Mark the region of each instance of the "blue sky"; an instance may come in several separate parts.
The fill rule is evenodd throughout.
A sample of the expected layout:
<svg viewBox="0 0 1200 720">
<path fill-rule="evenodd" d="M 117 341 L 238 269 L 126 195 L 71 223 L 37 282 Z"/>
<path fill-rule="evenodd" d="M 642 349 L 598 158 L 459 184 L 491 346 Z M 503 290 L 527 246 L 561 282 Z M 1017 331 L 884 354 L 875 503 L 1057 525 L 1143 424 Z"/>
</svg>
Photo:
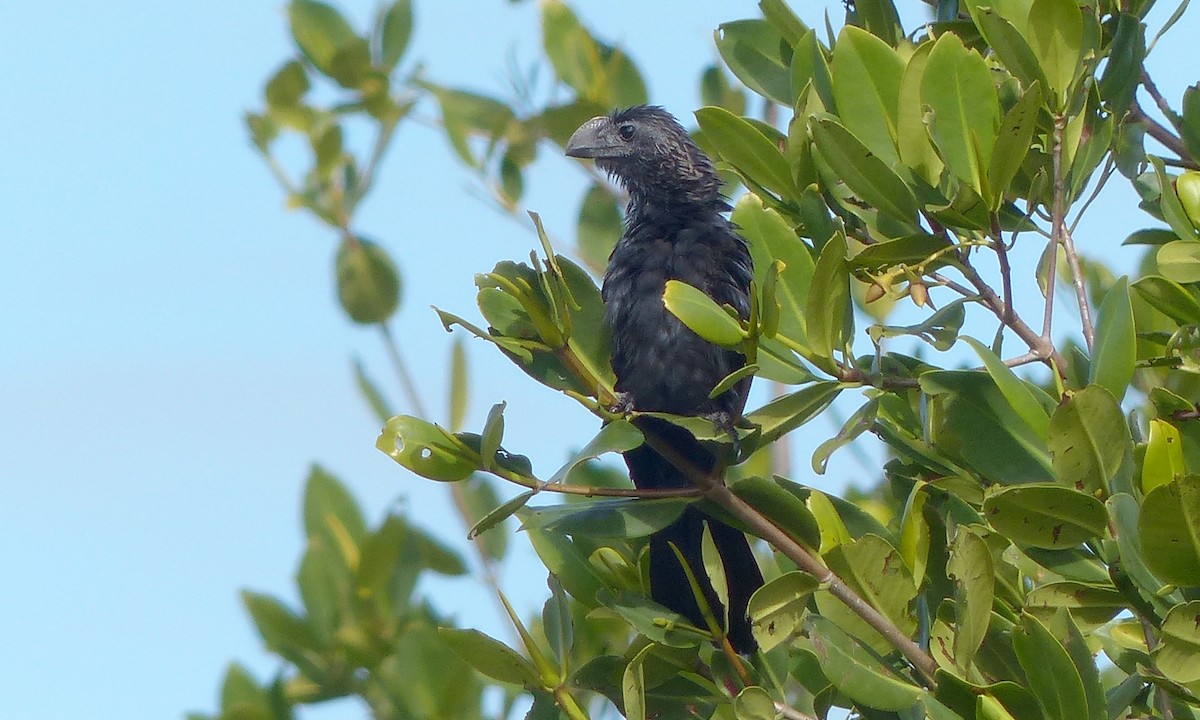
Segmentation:
<svg viewBox="0 0 1200 720">
<path fill-rule="evenodd" d="M 241 112 L 258 104 L 262 81 L 291 53 L 282 2 L 151 3 L 114 0 L 106 3 L 6 3 L 0 9 L 5 110 L 0 126 L 0 237 L 5 241 L 0 273 L 0 653 L 0 716 L 19 718 L 172 718 L 189 709 L 212 710 L 224 664 L 238 657 L 264 678 L 275 671 L 237 600 L 242 586 L 294 599 L 291 577 L 301 550 L 300 491 L 310 463 L 318 461 L 349 484 L 373 522 L 395 505 L 414 510 L 418 522 L 465 548 L 442 487 L 407 476 L 372 447 L 378 428 L 353 387 L 350 359 L 360 356 L 378 379 L 388 379 L 386 359 L 374 333 L 350 325 L 336 306 L 332 286 L 333 235 L 304 214 L 285 210 L 281 193 L 244 136 Z M 473 183 L 435 131 L 409 124 L 401 130 L 357 227 L 392 250 L 405 274 L 404 304 L 395 329 L 429 406 L 442 416 L 449 340 L 428 305 L 473 316 L 473 277 L 501 259 L 525 258 L 536 242 L 529 230 L 499 215 L 469 193 Z M 417 29 L 406 62 L 419 57 L 433 80 L 503 95 L 508 55 L 526 65 L 538 57 L 537 4 L 478 0 L 417 4 Z M 685 117 L 698 103 L 697 70 L 715 57 L 710 32 L 721 21 L 757 15 L 754 3 L 699 3 L 680 21 L 665 3 L 588 2 L 579 12 L 601 35 L 624 46 L 642 65 L 653 100 Z M 509 442 L 546 475 L 595 431 L 595 421 L 572 402 L 533 384 L 478 343 L 471 344 L 473 394 L 469 424 L 478 428 L 492 403 L 508 399 Z M 585 177 L 565 159 L 544 156 L 527 179 L 528 202 L 558 235 L 570 235 Z M 1146 224 L 1118 181 L 1077 237 L 1084 250 L 1131 268 L 1137 253 L 1116 248 L 1126 233 Z M 466 624 L 505 634 L 479 584 L 464 580 L 429 584 L 424 590 Z M 1186 84 L 1183 36 L 1195 33 L 1187 17 L 1151 60 L 1162 89 L 1177 100 Z M 540 601 L 542 581 L 525 555 L 507 566 L 503 584 L 526 609 Z M 836 489 L 864 473 L 845 455 L 816 484 Z M 347 0 L 342 5 L 362 28 L 375 3 Z M 312 717 L 361 717 L 358 707 L 342 705 L 321 710 Z M 802 452 L 835 430 L 815 424 Z M 818 24 L 823 6 L 812 4 L 804 16 Z"/>
</svg>

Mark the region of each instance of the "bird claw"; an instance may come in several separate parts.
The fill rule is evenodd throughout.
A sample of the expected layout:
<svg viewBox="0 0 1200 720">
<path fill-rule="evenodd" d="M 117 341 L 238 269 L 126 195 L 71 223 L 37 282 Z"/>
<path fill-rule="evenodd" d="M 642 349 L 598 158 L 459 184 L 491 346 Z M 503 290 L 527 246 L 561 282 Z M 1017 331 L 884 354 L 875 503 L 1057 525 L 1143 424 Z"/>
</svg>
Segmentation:
<svg viewBox="0 0 1200 720">
<path fill-rule="evenodd" d="M 704 419 L 708 420 L 713 423 L 717 430 L 726 434 L 730 441 L 732 448 L 732 455 L 735 459 L 741 455 L 740 439 L 737 433 L 733 415 L 725 410 L 703 415 Z"/>
<path fill-rule="evenodd" d="M 610 404 L 608 409 L 615 414 L 622 415 L 627 415 L 634 411 L 634 400 L 631 393 L 618 391 L 614 393 L 614 401 Z"/>
</svg>

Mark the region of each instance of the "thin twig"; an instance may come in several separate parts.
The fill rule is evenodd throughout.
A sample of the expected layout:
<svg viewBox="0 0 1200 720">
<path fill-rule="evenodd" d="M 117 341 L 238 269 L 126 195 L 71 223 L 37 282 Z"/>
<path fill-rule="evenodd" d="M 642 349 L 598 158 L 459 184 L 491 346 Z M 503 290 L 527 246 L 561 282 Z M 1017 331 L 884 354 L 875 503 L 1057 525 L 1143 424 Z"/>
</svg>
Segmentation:
<svg viewBox="0 0 1200 720">
<path fill-rule="evenodd" d="M 1068 232 L 1073 235 L 1077 227 L 1083 216 L 1092 204 L 1097 198 L 1109 179 L 1116 170 L 1116 163 L 1111 154 L 1107 158 L 1099 179 L 1096 184 L 1092 192 L 1086 200 L 1080 207 L 1073 222 L 1071 224 Z"/>
<path fill-rule="evenodd" d="M 1095 332 L 1091 317 L 1083 271 L 1071 236 L 1065 225 L 1066 198 L 1065 175 L 1063 157 L 1063 135 L 1066 124 L 1066 117 L 1061 115 L 1055 117 L 1054 124 L 1052 153 L 1053 173 L 1053 194 L 1051 224 L 1051 230 L 1056 256 L 1058 244 L 1062 245 L 1067 260 L 1072 282 L 1080 312 L 1081 327 L 1088 352 L 1093 350 Z M 1047 279 L 1048 289 L 1054 284 L 1056 278 L 1052 273 Z"/>
<path fill-rule="evenodd" d="M 1157 87 L 1147 72 L 1143 69 L 1140 79 L 1140 82 L 1154 101 L 1159 109 L 1168 120 L 1174 125 L 1176 114 L 1166 99 Z"/>
<path fill-rule="evenodd" d="M 1154 688 L 1155 699 L 1164 720 L 1174 720 L 1174 715 L 1170 699 L 1166 692 L 1161 688 Z M 1153 653 L 1157 645 L 1155 633 L 1155 629 L 1152 623 L 1139 613 L 1138 618 L 1143 631 L 1148 653 Z"/>
<path fill-rule="evenodd" d="M 1013 305 L 1013 299 L 1011 275 L 1011 268 L 999 221 L 999 216 L 995 213 L 991 213 L 992 248 L 996 253 L 1001 275 L 1004 307 L 1003 315 L 1000 319 L 1004 325 L 1010 326 L 1015 316 Z"/>
<path fill-rule="evenodd" d="M 757 535 L 761 537 L 794 562 L 805 572 L 816 577 L 825 588 L 881 635 L 915 667 L 929 687 L 936 687 L 935 673 L 938 668 L 937 662 L 889 619 L 864 600 L 847 584 L 816 557 L 758 511 L 734 494 L 722 481 L 720 477 L 702 471 L 676 448 L 652 432 L 645 432 L 647 444 L 693 481 L 706 497 L 724 507 L 740 519 Z"/>
<path fill-rule="evenodd" d="M 1176 134 L 1153 118 L 1146 114 L 1136 101 L 1131 106 L 1129 114 L 1130 119 L 1135 122 L 1140 122 L 1145 125 L 1146 133 L 1169 150 L 1184 160 L 1189 160 L 1191 156 L 1183 142 Z"/>
</svg>

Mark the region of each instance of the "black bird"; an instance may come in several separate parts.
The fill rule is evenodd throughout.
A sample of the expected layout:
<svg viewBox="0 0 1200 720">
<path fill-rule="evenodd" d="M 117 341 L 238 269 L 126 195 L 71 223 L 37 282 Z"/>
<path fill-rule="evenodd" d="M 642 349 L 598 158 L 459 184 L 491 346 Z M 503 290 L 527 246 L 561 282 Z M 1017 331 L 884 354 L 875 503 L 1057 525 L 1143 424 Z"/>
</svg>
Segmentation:
<svg viewBox="0 0 1200 720">
<path fill-rule="evenodd" d="M 729 304 L 744 317 L 748 314 L 752 261 L 746 244 L 723 214 L 731 208 L 720 192 L 720 180 L 707 156 L 668 112 L 656 106 L 636 106 L 589 120 L 572 135 L 565 149 L 568 156 L 595 159 L 596 165 L 618 181 L 629 194 L 625 231 L 611 254 L 602 287 L 606 320 L 612 332 L 612 363 L 622 404 L 634 410 L 709 417 L 729 429 L 745 408 L 750 377 L 713 399 L 708 395 L 720 380 L 745 364 L 745 356 L 704 341 L 665 309 L 662 298 L 666 281 L 674 278 L 698 288 L 719 304 Z M 690 505 L 676 522 L 650 537 L 650 582 L 652 599 L 702 627 L 707 627 L 681 565 L 667 543 L 675 543 L 696 576 L 714 613 L 721 619 L 723 609 L 704 570 L 701 550 L 704 524 L 708 526 L 725 567 L 729 601 L 727 637 L 737 652 L 752 652 L 756 646 L 747 615 L 748 598 L 764 581 L 745 534 Z M 624 455 L 633 482 L 640 488 L 674 488 L 691 486 L 690 479 L 645 443 Z M 663 420 L 641 417 L 637 425 L 663 439 L 704 473 L 716 470 L 725 462 L 684 430 Z"/>
</svg>

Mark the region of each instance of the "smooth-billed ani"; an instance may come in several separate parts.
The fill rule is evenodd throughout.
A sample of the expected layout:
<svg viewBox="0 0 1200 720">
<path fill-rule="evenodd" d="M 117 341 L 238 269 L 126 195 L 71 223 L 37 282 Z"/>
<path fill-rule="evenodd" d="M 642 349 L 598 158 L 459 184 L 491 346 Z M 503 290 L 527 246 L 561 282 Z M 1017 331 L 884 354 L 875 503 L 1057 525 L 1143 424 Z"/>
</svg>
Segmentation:
<svg viewBox="0 0 1200 720">
<path fill-rule="evenodd" d="M 729 208 L 710 160 L 672 116 L 659 107 L 638 106 L 589 120 L 572 135 L 565 150 L 570 157 L 594 158 L 597 166 L 616 178 L 629 194 L 625 231 L 610 256 L 602 287 L 607 322 L 612 334 L 612 364 L 622 402 L 635 410 L 711 417 L 729 429 L 745 407 L 750 377 L 713 399 L 708 396 L 719 381 L 745 364 L 743 355 L 706 342 L 681 323 L 663 304 L 664 283 L 671 278 L 692 285 L 720 304 L 729 304 L 745 317 L 748 313 L 752 262 L 746 243 L 724 214 Z M 747 615 L 748 599 L 764 580 L 744 534 L 690 505 L 676 522 L 650 537 L 650 581 L 652 598 L 702 628 L 706 625 L 683 569 L 668 543 L 675 543 L 696 576 L 712 609 L 719 619 L 723 609 L 703 567 L 701 547 L 706 522 L 721 557 L 729 589 L 728 638 L 738 652 L 750 652 L 755 646 Z M 638 488 L 688 487 L 692 481 L 646 443 L 624 455 L 632 479 Z M 718 470 L 725 463 L 684 429 L 661 420 L 640 416 L 637 426 L 668 443 L 704 473 Z"/>
</svg>

